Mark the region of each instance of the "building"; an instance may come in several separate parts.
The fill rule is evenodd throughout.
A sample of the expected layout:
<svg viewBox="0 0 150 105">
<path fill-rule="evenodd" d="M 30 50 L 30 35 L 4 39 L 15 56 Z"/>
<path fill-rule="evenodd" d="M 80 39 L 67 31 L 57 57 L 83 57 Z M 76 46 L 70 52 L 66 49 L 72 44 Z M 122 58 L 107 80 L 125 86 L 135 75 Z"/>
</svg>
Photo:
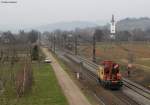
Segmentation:
<svg viewBox="0 0 150 105">
<path fill-rule="evenodd" d="M 9 32 L 5 32 L 1 34 L 0 37 L 0 42 L 3 44 L 13 44 L 15 41 L 15 37 Z"/>
</svg>

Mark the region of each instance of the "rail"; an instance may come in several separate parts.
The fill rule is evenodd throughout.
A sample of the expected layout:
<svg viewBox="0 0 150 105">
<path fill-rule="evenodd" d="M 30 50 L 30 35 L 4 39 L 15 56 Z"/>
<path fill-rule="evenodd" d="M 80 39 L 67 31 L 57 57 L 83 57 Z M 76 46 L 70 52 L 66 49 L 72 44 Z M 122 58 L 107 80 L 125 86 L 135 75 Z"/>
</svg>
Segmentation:
<svg viewBox="0 0 150 105">
<path fill-rule="evenodd" d="M 134 91 L 138 94 L 148 99 L 149 101 L 150 99 L 150 91 L 144 87 L 136 83 L 129 80 L 130 79 L 122 78 L 124 86 L 125 86 L 130 89 Z M 87 59 L 80 56 L 70 55 L 69 53 L 69 57 L 70 56 L 75 59 L 75 58 L 79 60 L 78 61 L 82 62 L 83 66 L 87 68 L 87 69 L 91 71 L 92 74 L 93 72 L 96 76 L 96 70 L 97 70 L 99 65 L 96 64 L 91 61 L 90 61 Z"/>
</svg>

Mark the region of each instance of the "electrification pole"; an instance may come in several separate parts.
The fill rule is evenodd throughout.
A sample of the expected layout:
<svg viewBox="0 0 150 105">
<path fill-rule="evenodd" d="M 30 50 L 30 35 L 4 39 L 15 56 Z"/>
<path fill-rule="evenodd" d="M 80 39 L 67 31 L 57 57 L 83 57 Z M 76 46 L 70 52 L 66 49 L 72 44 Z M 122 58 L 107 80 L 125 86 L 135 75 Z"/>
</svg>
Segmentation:
<svg viewBox="0 0 150 105">
<path fill-rule="evenodd" d="M 77 55 L 78 51 L 77 52 L 77 48 L 78 40 L 77 42 L 78 38 L 78 37 L 79 36 L 75 35 L 75 55 Z"/>
<path fill-rule="evenodd" d="M 50 40 L 51 44 L 50 42 L 51 45 L 50 46 L 52 52 L 53 44 L 53 37 L 51 32 L 50 36 Z"/>
<path fill-rule="evenodd" d="M 94 33 L 93 36 L 93 62 L 96 62 L 96 38 Z"/>
<path fill-rule="evenodd" d="M 56 41 L 55 34 L 54 35 L 54 54 L 55 52 L 55 45 Z"/>
</svg>

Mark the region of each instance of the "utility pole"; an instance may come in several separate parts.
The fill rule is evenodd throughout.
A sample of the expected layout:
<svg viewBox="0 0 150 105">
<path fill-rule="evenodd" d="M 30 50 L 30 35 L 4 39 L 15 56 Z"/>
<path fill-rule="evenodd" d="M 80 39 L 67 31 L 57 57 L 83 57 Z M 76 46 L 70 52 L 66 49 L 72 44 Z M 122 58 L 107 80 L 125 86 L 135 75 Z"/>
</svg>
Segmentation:
<svg viewBox="0 0 150 105">
<path fill-rule="evenodd" d="M 54 52 L 55 54 L 55 49 L 56 45 L 55 47 L 56 42 L 55 33 L 54 35 L 53 43 L 54 45 Z"/>
<path fill-rule="evenodd" d="M 64 36 L 62 34 L 61 39 L 61 49 L 64 50 Z"/>
<path fill-rule="evenodd" d="M 52 46 L 53 41 L 53 37 L 51 32 L 50 37 L 50 47 L 52 51 L 53 45 Z"/>
<path fill-rule="evenodd" d="M 77 55 L 78 51 L 77 52 L 77 48 L 78 40 L 77 42 L 78 38 L 78 37 L 79 36 L 75 35 L 75 55 Z"/>
<path fill-rule="evenodd" d="M 63 51 L 64 49 L 65 44 L 63 43 L 65 43 L 64 36 L 61 36 L 62 48 Z"/>
<path fill-rule="evenodd" d="M 40 32 L 38 32 L 38 46 L 40 46 Z"/>
<path fill-rule="evenodd" d="M 94 33 L 93 36 L 93 62 L 96 62 L 96 38 Z"/>
</svg>

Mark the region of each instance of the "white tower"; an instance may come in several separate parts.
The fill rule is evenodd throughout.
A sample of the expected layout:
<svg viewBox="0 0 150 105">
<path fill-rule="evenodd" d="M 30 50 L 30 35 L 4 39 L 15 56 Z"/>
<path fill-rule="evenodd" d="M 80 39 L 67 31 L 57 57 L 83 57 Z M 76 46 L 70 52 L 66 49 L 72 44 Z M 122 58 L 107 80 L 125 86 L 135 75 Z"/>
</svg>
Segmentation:
<svg viewBox="0 0 150 105">
<path fill-rule="evenodd" d="M 116 23 L 114 17 L 114 15 L 112 15 L 112 19 L 110 25 L 110 37 L 114 39 L 115 39 L 116 29 Z"/>
</svg>

